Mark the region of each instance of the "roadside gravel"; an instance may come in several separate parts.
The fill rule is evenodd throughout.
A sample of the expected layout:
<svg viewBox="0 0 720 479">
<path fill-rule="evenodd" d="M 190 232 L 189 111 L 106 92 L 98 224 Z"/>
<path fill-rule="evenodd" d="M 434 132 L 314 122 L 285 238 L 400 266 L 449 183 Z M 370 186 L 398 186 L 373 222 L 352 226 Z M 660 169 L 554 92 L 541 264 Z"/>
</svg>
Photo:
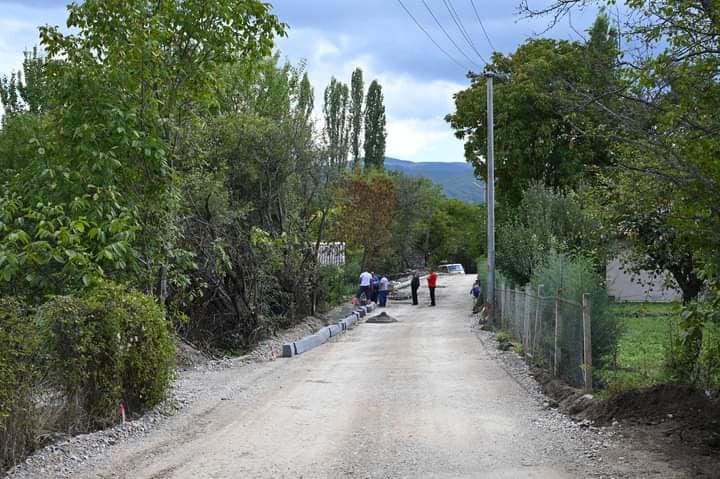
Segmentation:
<svg viewBox="0 0 720 479">
<path fill-rule="evenodd" d="M 511 350 L 502 351 L 495 339 L 495 333 L 484 330 L 479 327 L 474 316 L 470 318 L 469 326 L 485 349 L 508 375 L 543 409 L 543 414 L 539 414 L 534 422 L 537 426 L 574 442 L 582 447 L 575 459 L 593 466 L 592 477 L 620 479 L 643 478 L 689 478 L 694 477 L 690 471 L 671 466 L 662 455 L 636 446 L 633 442 L 633 434 L 628 434 L 620 423 L 615 420 L 611 426 L 597 427 L 587 420 L 575 421 L 558 410 L 556 402 L 544 394 L 541 386 L 532 375 L 529 367 L 523 358 Z"/>
</svg>

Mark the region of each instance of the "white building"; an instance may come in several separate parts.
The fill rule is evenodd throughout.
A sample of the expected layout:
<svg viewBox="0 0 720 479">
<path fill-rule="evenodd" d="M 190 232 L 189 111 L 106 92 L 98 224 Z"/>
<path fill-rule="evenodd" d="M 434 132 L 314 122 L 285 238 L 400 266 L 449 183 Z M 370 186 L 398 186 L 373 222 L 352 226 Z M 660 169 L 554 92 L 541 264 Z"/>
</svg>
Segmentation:
<svg viewBox="0 0 720 479">
<path fill-rule="evenodd" d="M 631 272 L 624 265 L 628 264 L 628 260 L 624 261 L 618 257 L 607 263 L 606 278 L 609 296 L 613 297 L 616 301 L 641 302 L 645 301 L 656 302 L 668 302 L 682 299 L 682 294 L 672 276 L 667 272 L 658 276 L 649 271 Z"/>
</svg>

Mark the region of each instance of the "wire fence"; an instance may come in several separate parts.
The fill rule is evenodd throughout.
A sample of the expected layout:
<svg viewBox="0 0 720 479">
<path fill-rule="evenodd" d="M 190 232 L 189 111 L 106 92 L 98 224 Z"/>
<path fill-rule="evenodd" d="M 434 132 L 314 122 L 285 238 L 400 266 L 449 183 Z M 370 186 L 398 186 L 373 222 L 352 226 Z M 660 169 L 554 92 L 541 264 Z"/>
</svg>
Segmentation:
<svg viewBox="0 0 720 479">
<path fill-rule="evenodd" d="M 541 285 L 536 292 L 529 287 L 521 289 L 512 289 L 502 285 L 496 289 L 496 302 L 494 314 L 495 325 L 509 332 L 515 340 L 521 344 L 524 352 L 533 362 L 548 369 L 555 376 L 563 379 L 574 386 L 592 390 L 592 365 L 590 319 L 590 308 L 587 295 L 582 296 L 584 305 L 561 298 L 559 294 L 544 297 Z"/>
</svg>

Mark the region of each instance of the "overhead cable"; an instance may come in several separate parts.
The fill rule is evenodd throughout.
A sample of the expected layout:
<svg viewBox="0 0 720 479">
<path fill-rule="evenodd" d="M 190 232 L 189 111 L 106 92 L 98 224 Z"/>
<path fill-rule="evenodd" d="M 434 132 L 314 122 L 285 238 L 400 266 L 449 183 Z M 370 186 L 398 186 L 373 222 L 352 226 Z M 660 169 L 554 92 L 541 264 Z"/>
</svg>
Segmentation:
<svg viewBox="0 0 720 479">
<path fill-rule="evenodd" d="M 486 39 L 488 43 L 493 51 L 493 52 L 497 51 L 492 42 L 485 28 L 480 16 L 477 8 L 475 4 L 474 0 L 470 0 L 472 6 L 479 23 Z"/>
<path fill-rule="evenodd" d="M 486 60 L 476 47 L 471 37 L 465 28 L 461 18 L 452 4 L 451 0 L 442 0 L 452 19 L 460 32 L 461 36 L 463 37 L 470 47 L 475 53 L 483 62 L 487 64 Z"/>
<path fill-rule="evenodd" d="M 398 2 L 414 22 L 421 31 L 427 36 L 436 47 L 452 61 L 463 69 L 467 71 L 472 70 L 463 64 L 446 51 L 432 36 L 420 23 L 416 18 L 401 0 L 397 0 Z"/>
<path fill-rule="evenodd" d="M 427 3 L 426 0 L 422 0 L 422 2 L 436 23 L 443 32 L 448 39 L 463 56 L 471 63 L 475 65 L 480 68 L 483 67 L 469 57 L 465 51 L 461 48 L 459 46 L 452 37 L 447 31 Z"/>
</svg>

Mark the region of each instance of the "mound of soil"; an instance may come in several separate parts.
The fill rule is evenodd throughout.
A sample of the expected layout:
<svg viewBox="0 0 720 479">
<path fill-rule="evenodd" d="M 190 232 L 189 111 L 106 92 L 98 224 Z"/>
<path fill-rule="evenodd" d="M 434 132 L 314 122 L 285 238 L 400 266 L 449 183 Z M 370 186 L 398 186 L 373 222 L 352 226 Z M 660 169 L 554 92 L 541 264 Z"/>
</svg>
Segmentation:
<svg viewBox="0 0 720 479">
<path fill-rule="evenodd" d="M 704 392 L 688 386 L 668 385 L 656 385 L 647 389 L 627 392 L 605 401 L 595 402 L 575 417 L 588 419 L 599 425 L 612 424 L 616 419 L 622 422 L 625 433 L 650 450 L 661 453 L 673 463 L 680 465 L 691 472 L 691 477 L 717 477 L 718 458 L 720 457 L 720 400 L 708 398 Z"/>
<path fill-rule="evenodd" d="M 181 370 L 187 370 L 196 368 L 206 366 L 212 358 L 208 355 L 198 349 L 193 345 L 180 338 L 175 338 L 176 360 L 176 366 Z"/>
<path fill-rule="evenodd" d="M 389 315 L 385 312 L 380 313 L 380 314 L 370 318 L 365 322 L 368 323 L 377 323 L 381 324 L 392 323 L 398 322 L 398 320 Z"/>
<path fill-rule="evenodd" d="M 717 427 L 720 417 L 720 403 L 710 400 L 703 392 L 689 386 L 665 384 L 641 390 L 628 391 L 608 400 L 596 403 L 583 412 L 583 417 L 591 420 L 598 424 L 609 424 L 614 420 L 628 420 L 644 423 L 655 423 L 669 419 L 683 420 L 695 424 L 705 425 L 714 423 Z"/>
</svg>

